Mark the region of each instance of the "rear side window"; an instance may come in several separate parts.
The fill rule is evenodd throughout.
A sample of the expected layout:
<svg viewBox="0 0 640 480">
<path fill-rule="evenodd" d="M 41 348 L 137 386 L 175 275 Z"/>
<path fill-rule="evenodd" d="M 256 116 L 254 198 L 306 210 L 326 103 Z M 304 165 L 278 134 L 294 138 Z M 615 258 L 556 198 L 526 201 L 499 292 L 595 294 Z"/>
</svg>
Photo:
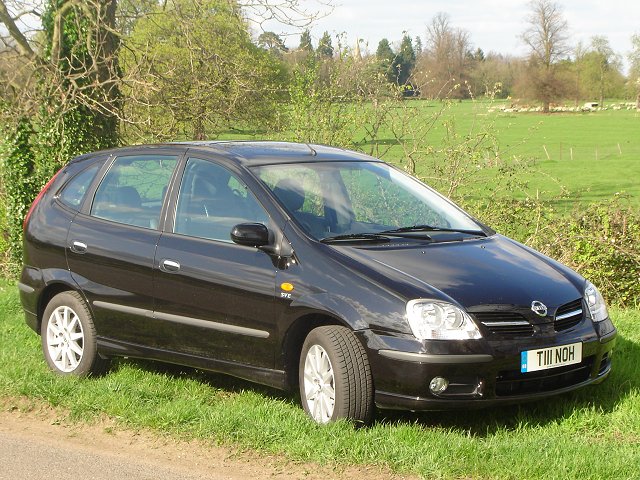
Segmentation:
<svg viewBox="0 0 640 480">
<path fill-rule="evenodd" d="M 94 164 L 81 172 L 71 179 L 63 188 L 58 197 L 61 202 L 74 210 L 78 210 L 84 199 L 86 193 L 99 169 L 100 164 Z"/>
<path fill-rule="evenodd" d="M 177 162 L 177 157 L 172 156 L 146 155 L 117 157 L 96 192 L 91 210 L 91 215 L 97 217 L 125 224 L 154 229 L 158 228 L 160 213 L 169 182 Z"/>
</svg>

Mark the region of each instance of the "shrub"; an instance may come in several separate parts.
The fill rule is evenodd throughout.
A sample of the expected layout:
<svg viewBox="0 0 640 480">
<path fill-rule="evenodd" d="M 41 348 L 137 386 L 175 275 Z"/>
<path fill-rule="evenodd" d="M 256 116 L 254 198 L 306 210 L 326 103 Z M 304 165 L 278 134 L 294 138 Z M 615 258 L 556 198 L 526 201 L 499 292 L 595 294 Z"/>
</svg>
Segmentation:
<svg viewBox="0 0 640 480">
<path fill-rule="evenodd" d="M 0 227 L 2 255 L 3 261 L 0 273 L 4 276 L 11 276 L 16 274 L 21 263 L 22 247 L 22 222 L 35 195 L 38 187 L 35 177 L 34 155 L 30 145 L 30 138 L 33 132 L 30 121 L 23 119 L 18 122 L 17 128 L 12 132 L 7 132 L 5 137 L 0 143 L 0 185 L 2 189 L 2 207 Z"/>
</svg>

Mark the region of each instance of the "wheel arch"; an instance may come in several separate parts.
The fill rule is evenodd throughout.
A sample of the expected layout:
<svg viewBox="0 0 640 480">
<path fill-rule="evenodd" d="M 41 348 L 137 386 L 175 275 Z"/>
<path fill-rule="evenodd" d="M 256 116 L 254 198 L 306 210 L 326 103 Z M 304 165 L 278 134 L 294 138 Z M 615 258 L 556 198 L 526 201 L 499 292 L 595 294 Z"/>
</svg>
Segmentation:
<svg viewBox="0 0 640 480">
<path fill-rule="evenodd" d="M 58 294 L 68 291 L 74 291 L 80 294 L 80 295 L 84 300 L 84 295 L 74 286 L 61 281 L 55 281 L 46 285 L 41 294 L 38 302 L 37 317 L 37 330 L 39 333 L 42 325 L 44 312 L 51 300 Z"/>
<path fill-rule="evenodd" d="M 283 366 L 285 371 L 286 383 L 287 388 L 293 390 L 298 387 L 298 367 L 301 353 L 304 342 L 310 332 L 319 327 L 332 325 L 343 326 L 351 329 L 350 325 L 345 321 L 326 312 L 317 312 L 313 313 L 308 313 L 300 316 L 289 326 L 284 335 L 282 343 L 282 350 Z"/>
</svg>

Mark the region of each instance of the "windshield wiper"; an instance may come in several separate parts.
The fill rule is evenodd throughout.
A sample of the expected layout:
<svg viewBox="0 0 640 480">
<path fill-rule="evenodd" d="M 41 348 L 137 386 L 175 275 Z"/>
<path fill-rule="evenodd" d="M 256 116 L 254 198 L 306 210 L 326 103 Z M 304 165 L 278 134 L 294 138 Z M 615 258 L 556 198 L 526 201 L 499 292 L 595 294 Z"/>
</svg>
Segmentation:
<svg viewBox="0 0 640 480">
<path fill-rule="evenodd" d="M 388 242 L 391 240 L 386 236 L 381 234 L 375 233 L 355 233 L 351 234 L 346 234 L 327 237 L 321 239 L 320 242 L 324 243 L 328 243 L 344 241 L 357 241 L 362 240 L 367 241 Z"/>
<path fill-rule="evenodd" d="M 426 224 L 417 225 L 395 228 L 397 229 L 386 230 L 378 233 L 383 234 L 396 234 L 400 233 L 423 232 L 451 232 L 468 234 L 472 235 L 487 236 L 485 232 L 481 230 L 464 229 L 460 229 L 441 227 L 434 226 Z"/>
</svg>

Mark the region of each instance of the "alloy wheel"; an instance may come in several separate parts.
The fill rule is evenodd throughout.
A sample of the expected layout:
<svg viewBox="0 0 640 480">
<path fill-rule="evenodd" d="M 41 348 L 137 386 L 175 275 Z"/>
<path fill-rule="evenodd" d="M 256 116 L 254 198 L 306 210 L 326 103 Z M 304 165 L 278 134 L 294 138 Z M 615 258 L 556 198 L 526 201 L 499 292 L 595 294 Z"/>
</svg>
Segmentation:
<svg viewBox="0 0 640 480">
<path fill-rule="evenodd" d="M 332 419 L 335 406 L 335 380 L 333 368 L 327 352 L 318 344 L 312 346 L 307 353 L 304 366 L 304 399 L 307 403 L 308 409 L 315 421 L 319 423 L 327 423 Z"/>
<path fill-rule="evenodd" d="M 84 334 L 80 319 L 76 312 L 71 308 L 67 306 L 60 306 L 53 311 L 48 320 L 46 336 L 46 343 L 48 350 L 49 356 L 57 369 L 65 373 L 73 372 L 78 366 L 82 359 L 84 351 Z"/>
</svg>

